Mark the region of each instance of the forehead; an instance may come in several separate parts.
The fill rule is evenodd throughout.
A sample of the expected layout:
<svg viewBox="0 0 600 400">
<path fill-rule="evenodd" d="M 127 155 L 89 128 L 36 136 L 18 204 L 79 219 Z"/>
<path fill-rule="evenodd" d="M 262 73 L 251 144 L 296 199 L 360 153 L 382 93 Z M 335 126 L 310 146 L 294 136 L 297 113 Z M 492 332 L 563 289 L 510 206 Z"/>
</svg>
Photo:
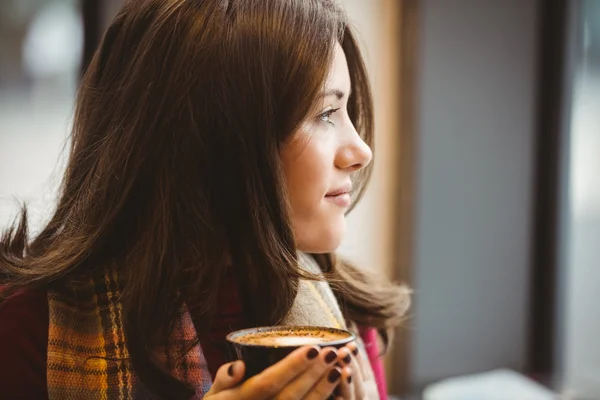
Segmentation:
<svg viewBox="0 0 600 400">
<path fill-rule="evenodd" d="M 334 55 L 329 71 L 328 77 L 325 85 L 326 89 L 339 89 L 347 93 L 350 89 L 351 83 L 346 57 L 344 52 L 340 44 L 336 43 Z"/>
</svg>

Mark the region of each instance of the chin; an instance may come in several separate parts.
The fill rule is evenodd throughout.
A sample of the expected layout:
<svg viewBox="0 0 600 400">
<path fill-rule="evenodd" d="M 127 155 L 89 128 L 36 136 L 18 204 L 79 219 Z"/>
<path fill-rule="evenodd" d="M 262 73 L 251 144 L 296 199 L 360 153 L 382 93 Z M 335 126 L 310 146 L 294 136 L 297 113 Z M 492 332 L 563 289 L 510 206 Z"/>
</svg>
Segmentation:
<svg viewBox="0 0 600 400">
<path fill-rule="evenodd" d="M 340 246 L 346 230 L 345 217 L 342 221 L 338 221 L 334 224 L 329 224 L 329 226 L 321 228 L 312 228 L 304 235 L 300 235 L 296 239 L 297 249 L 303 252 L 308 253 L 318 254 L 334 252 Z"/>
</svg>

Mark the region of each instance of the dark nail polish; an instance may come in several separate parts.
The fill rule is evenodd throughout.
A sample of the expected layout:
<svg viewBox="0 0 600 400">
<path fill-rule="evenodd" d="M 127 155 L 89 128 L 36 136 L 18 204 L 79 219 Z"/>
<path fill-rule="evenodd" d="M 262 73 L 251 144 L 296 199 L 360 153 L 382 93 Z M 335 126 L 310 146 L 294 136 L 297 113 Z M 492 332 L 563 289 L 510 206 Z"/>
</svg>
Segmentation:
<svg viewBox="0 0 600 400">
<path fill-rule="evenodd" d="M 344 363 L 346 364 L 350 364 L 350 363 L 352 359 L 351 360 L 351 355 L 349 354 L 343 358 Z"/>
<path fill-rule="evenodd" d="M 329 373 L 328 377 L 328 381 L 331 383 L 333 383 L 340 379 L 341 374 L 339 370 L 335 369 L 334 369 Z"/>
<path fill-rule="evenodd" d="M 334 361 L 336 359 L 337 355 L 335 351 L 331 350 L 325 357 L 325 361 L 328 363 L 330 363 Z"/>
<path fill-rule="evenodd" d="M 319 352 L 316 348 L 313 348 L 308 351 L 307 356 L 308 359 L 311 360 L 318 356 Z"/>
<path fill-rule="evenodd" d="M 337 396 L 342 396 L 342 391 L 340 386 L 339 385 L 337 386 L 336 387 L 334 391 L 334 395 Z"/>
<path fill-rule="evenodd" d="M 353 355 L 356 356 L 357 356 L 359 351 L 358 348 L 354 348 L 356 349 L 352 350 Z"/>
<path fill-rule="evenodd" d="M 352 376 L 348 376 L 347 379 L 347 383 L 350 384 L 352 383 Z"/>
<path fill-rule="evenodd" d="M 230 365 L 227 371 L 227 372 L 230 377 L 233 377 L 234 373 L 234 365 L 233 363 L 231 364 Z"/>
</svg>

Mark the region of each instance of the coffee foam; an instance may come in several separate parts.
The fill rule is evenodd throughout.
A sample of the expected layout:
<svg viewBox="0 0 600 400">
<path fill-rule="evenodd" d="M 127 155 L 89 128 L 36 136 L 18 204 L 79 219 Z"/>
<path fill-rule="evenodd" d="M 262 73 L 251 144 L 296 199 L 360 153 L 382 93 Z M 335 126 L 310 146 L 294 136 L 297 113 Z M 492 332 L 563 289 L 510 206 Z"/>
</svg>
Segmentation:
<svg viewBox="0 0 600 400">
<path fill-rule="evenodd" d="M 323 344 L 347 338 L 349 336 L 342 333 L 322 330 L 311 330 L 307 329 L 299 330 L 284 329 L 253 333 L 236 338 L 235 341 L 239 343 L 244 344 L 267 346 L 297 346 L 317 344 Z"/>
</svg>

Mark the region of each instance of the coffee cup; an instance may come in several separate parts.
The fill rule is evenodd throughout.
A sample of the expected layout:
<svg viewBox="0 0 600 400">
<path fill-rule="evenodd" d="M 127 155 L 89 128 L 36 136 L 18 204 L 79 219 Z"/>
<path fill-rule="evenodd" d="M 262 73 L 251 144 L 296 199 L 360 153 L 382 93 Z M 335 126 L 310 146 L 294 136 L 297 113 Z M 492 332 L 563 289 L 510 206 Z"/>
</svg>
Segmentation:
<svg viewBox="0 0 600 400">
<path fill-rule="evenodd" d="M 322 348 L 329 347 L 340 348 L 355 340 L 354 334 L 344 330 L 326 327 L 306 326 L 277 326 L 273 327 L 260 327 L 241 330 L 230 333 L 226 338 L 230 346 L 229 360 L 242 359 L 246 367 L 245 380 L 261 372 L 284 358 L 296 349 L 306 345 L 315 345 Z"/>
</svg>

